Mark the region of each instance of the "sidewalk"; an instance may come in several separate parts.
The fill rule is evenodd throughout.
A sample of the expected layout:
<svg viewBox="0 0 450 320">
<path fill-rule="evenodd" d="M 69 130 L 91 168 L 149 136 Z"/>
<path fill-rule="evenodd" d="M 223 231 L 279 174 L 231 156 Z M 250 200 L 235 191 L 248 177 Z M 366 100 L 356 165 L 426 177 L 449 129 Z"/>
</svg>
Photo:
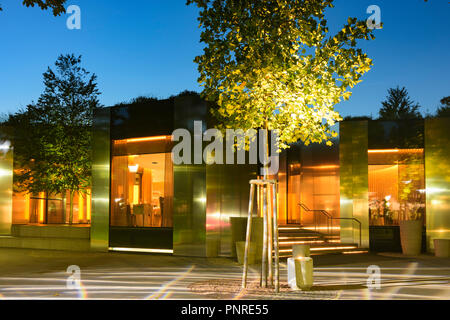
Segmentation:
<svg viewBox="0 0 450 320">
<path fill-rule="evenodd" d="M 358 299 L 450 299 L 450 259 L 441 259 L 430 256 L 408 258 L 401 256 L 385 254 L 381 255 L 370 254 L 362 255 L 333 255 L 313 257 L 315 266 L 314 279 L 314 286 L 310 292 L 291 291 L 286 284 L 286 262 L 281 263 L 281 276 L 282 286 L 280 294 L 275 294 L 269 289 L 263 290 L 257 286 L 259 276 L 255 265 L 250 270 L 250 284 L 248 290 L 241 290 L 240 285 L 242 267 L 230 259 L 222 258 L 211 259 L 157 255 L 113 253 L 81 253 L 18 249 L 0 249 L 0 298 L 7 299 Z M 380 266 L 381 272 L 381 289 L 367 289 L 367 267 L 372 265 Z M 81 270 L 81 287 L 77 289 L 68 289 L 66 283 L 69 275 L 66 271 L 69 265 L 78 265 Z"/>
</svg>

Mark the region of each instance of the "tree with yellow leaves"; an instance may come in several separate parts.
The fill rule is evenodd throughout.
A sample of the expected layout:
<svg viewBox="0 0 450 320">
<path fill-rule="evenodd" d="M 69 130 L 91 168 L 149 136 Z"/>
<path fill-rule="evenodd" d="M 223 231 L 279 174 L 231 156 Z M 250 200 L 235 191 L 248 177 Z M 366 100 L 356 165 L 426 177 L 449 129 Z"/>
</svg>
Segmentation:
<svg viewBox="0 0 450 320">
<path fill-rule="evenodd" d="M 360 82 L 361 76 L 370 70 L 373 61 L 357 47 L 357 40 L 375 38 L 365 21 L 359 21 L 355 18 L 349 18 L 347 22 L 337 34 L 330 35 L 325 16 L 325 9 L 333 7 L 333 0 L 257 0 L 187 0 L 188 4 L 195 3 L 200 9 L 199 21 L 202 28 L 201 41 L 206 45 L 203 54 L 195 59 L 199 67 L 200 76 L 199 81 L 204 87 L 203 93 L 206 98 L 217 103 L 219 107 L 212 111 L 220 121 L 223 128 L 256 129 L 277 130 L 279 135 L 278 140 L 281 150 L 301 139 L 305 144 L 327 141 L 336 135 L 331 128 L 341 117 L 334 107 L 343 100 L 349 99 L 351 95 L 350 89 Z"/>
</svg>

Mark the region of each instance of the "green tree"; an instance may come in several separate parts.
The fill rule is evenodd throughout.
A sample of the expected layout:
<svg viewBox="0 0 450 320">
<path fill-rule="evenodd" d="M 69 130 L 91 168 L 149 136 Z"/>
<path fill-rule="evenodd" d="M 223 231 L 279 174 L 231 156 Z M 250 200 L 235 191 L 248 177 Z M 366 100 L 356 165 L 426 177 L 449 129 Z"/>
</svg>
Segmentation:
<svg viewBox="0 0 450 320">
<path fill-rule="evenodd" d="M 420 105 L 411 100 L 407 90 L 404 86 L 403 88 L 398 87 L 394 88 L 388 89 L 388 95 L 385 101 L 382 102 L 382 107 L 379 112 L 379 119 L 384 120 L 393 120 L 412 119 L 423 118 L 419 111 Z"/>
<path fill-rule="evenodd" d="M 343 28 L 336 34 L 330 34 L 325 17 L 325 10 L 333 5 L 333 0 L 275 0 L 271 1 L 233 0 L 188 0 L 186 4 L 196 4 L 200 10 L 199 20 L 202 31 L 201 40 L 205 45 L 203 55 L 196 57 L 195 61 L 198 65 L 200 74 L 199 81 L 204 87 L 203 96 L 218 105 L 211 110 L 220 123 L 219 128 L 249 129 L 263 129 L 267 135 L 269 130 L 278 132 L 278 145 L 281 150 L 301 139 L 306 145 L 325 141 L 331 146 L 330 138 L 337 136 L 331 127 L 342 119 L 334 106 L 352 95 L 349 89 L 359 83 L 362 75 L 370 70 L 373 61 L 357 47 L 357 40 L 374 38 L 365 21 L 349 18 Z M 266 265 L 268 248 L 268 241 L 263 242 L 263 286 L 267 285 Z M 267 217 L 268 192 L 266 187 L 263 196 L 264 217 Z M 268 230 L 268 219 L 264 219 L 264 230 Z M 247 266 L 244 262 L 244 280 L 246 276 Z M 267 165 L 263 175 L 268 176 Z M 279 290 L 277 278 L 274 286 Z M 249 245 L 246 241 L 246 253 Z M 267 143 L 265 151 L 268 156 Z"/>
<path fill-rule="evenodd" d="M 42 9 L 43 10 L 51 9 L 54 16 L 58 16 L 61 14 L 66 12 L 64 5 L 66 1 L 67 0 L 23 0 L 23 5 L 24 5 L 28 7 L 33 7 L 36 5 Z M 0 3 L 0 11 L 2 11 L 2 8 Z"/>
<path fill-rule="evenodd" d="M 329 7 L 333 7 L 333 0 L 280 0 L 276 1 L 188 0 L 187 4 L 196 4 L 200 9 L 200 15 L 198 19 L 203 30 L 201 40 L 206 46 L 202 55 L 194 59 L 199 67 L 200 76 L 199 81 L 204 87 L 203 94 L 207 100 L 216 102 L 219 106 L 212 111 L 222 124 L 221 128 L 262 129 L 278 131 L 279 148 L 288 148 L 291 143 L 301 140 L 307 145 L 312 142 L 319 143 L 337 135 L 330 129 L 336 122 L 342 120 L 338 112 L 333 107 L 341 101 L 349 99 L 351 95 L 350 89 L 360 82 L 361 76 L 370 70 L 372 63 L 371 59 L 357 47 L 357 40 L 374 38 L 365 21 L 359 21 L 355 18 L 350 18 L 338 34 L 330 35 L 324 12 Z"/>
<path fill-rule="evenodd" d="M 437 109 L 436 116 L 439 117 L 450 117 L 450 96 L 441 99 L 441 106 Z"/>
<path fill-rule="evenodd" d="M 91 74 L 80 66 L 82 58 L 71 55 L 61 55 L 55 63 L 56 72 L 49 68 L 43 75 L 45 88 L 37 103 L 29 105 L 25 109 L 9 117 L 7 124 L 14 128 L 15 167 L 16 165 L 15 185 L 18 190 L 31 193 L 46 192 L 50 194 L 57 194 L 69 191 L 70 197 L 70 210 L 69 223 L 73 222 L 73 197 L 75 192 L 86 192 L 91 184 L 91 133 L 93 110 L 99 106 L 98 91 L 95 74 Z"/>
</svg>

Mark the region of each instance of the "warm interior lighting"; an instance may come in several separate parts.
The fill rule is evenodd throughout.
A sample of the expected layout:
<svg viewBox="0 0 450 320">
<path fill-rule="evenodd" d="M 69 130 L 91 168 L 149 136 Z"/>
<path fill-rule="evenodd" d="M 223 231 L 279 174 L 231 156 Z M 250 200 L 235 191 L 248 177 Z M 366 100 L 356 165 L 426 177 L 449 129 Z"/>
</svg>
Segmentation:
<svg viewBox="0 0 450 320">
<path fill-rule="evenodd" d="M 128 167 L 130 172 L 132 173 L 136 173 L 138 171 L 139 165 L 137 164 L 135 165 L 129 165 Z"/>
<path fill-rule="evenodd" d="M 28 221 L 29 221 L 30 215 L 30 194 L 28 193 L 26 194 L 25 195 L 25 213 L 24 211 L 25 216 L 25 220 Z"/>
<path fill-rule="evenodd" d="M 371 149 L 373 150 L 368 150 L 368 153 L 423 153 L 423 149 Z"/>
<path fill-rule="evenodd" d="M 86 217 L 87 221 L 90 221 L 91 219 L 91 197 L 90 190 L 86 195 Z"/>
<path fill-rule="evenodd" d="M 84 198 L 80 192 L 78 195 L 78 218 L 79 222 L 83 221 L 84 215 Z"/>
<path fill-rule="evenodd" d="M 336 230 L 340 230 L 340 227 L 336 226 L 331 227 L 321 226 L 319 227 L 305 227 L 302 229 L 313 230 L 329 230 L 327 229 Z"/>
<path fill-rule="evenodd" d="M 357 248 L 354 246 L 344 246 L 340 247 L 325 247 L 315 248 L 311 248 L 310 251 L 319 251 L 336 250 L 352 249 Z"/>
<path fill-rule="evenodd" d="M 320 240 L 314 240 L 309 241 L 290 241 L 284 242 L 283 240 L 282 244 L 284 245 L 288 244 L 292 245 L 299 244 L 303 244 L 316 243 L 316 244 L 320 243 L 324 243 L 326 241 Z"/>
<path fill-rule="evenodd" d="M 399 149 L 383 149 L 379 150 L 368 150 L 368 153 L 398 153 L 399 151 Z"/>
<path fill-rule="evenodd" d="M 334 246 L 332 247 L 322 247 L 310 248 L 311 253 L 312 252 L 317 251 L 333 251 L 344 250 L 348 250 L 357 248 L 357 246 Z M 292 248 L 288 249 L 282 249 L 278 251 L 281 253 L 287 253 L 292 252 Z"/>
<path fill-rule="evenodd" d="M 40 192 L 39 194 L 39 198 L 41 198 L 37 201 L 39 201 L 38 207 L 39 213 L 39 222 L 42 223 L 44 222 L 44 200 L 45 194 L 44 192 Z"/>
<path fill-rule="evenodd" d="M 316 166 L 308 167 L 304 167 L 305 169 L 322 170 L 337 169 L 340 167 L 337 165 L 323 165 L 321 166 Z"/>
<path fill-rule="evenodd" d="M 368 253 L 368 251 L 364 250 L 360 250 L 362 251 L 347 251 L 341 253 L 343 254 L 361 254 Z"/>
<path fill-rule="evenodd" d="M 115 143 L 131 143 L 140 142 L 157 141 L 170 140 L 171 138 L 171 136 L 156 136 L 152 137 L 134 138 L 128 139 L 115 141 Z"/>
<path fill-rule="evenodd" d="M 140 193 L 140 189 L 139 185 L 133 185 L 133 205 L 138 205 L 140 202 L 140 196 L 139 198 Z"/>
</svg>

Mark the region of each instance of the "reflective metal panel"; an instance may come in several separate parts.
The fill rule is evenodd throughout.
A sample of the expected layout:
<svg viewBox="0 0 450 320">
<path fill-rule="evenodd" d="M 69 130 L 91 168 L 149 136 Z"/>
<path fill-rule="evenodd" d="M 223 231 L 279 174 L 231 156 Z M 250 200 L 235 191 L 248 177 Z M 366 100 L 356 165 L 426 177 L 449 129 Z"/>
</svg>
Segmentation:
<svg viewBox="0 0 450 320">
<path fill-rule="evenodd" d="M 287 156 L 289 152 L 289 148 L 288 150 L 283 150 L 280 156 L 280 165 L 278 175 L 278 183 L 279 181 L 278 190 L 278 218 L 279 224 L 283 224 L 287 223 L 288 218 L 287 213 L 287 190 L 288 186 L 287 179 Z"/>
<path fill-rule="evenodd" d="M 248 214 L 249 192 L 250 188 L 249 181 L 257 176 L 258 165 L 211 165 L 207 166 L 207 222 L 206 227 L 208 248 L 216 246 L 216 241 L 220 241 L 218 254 L 225 256 L 233 256 L 232 239 L 232 227 L 231 225 L 233 217 L 244 217 Z"/>
<path fill-rule="evenodd" d="M 353 187 L 352 168 L 353 164 L 352 141 L 352 122 L 341 122 L 340 125 L 340 216 L 343 218 L 349 218 L 353 217 Z M 352 223 L 347 220 L 342 220 L 341 223 L 340 236 L 341 242 L 348 243 L 353 242 L 353 232 Z"/>
<path fill-rule="evenodd" d="M 13 179 L 13 150 L 10 142 L 2 137 L 2 134 L 0 130 L 0 235 L 8 235 L 11 233 L 12 213 L 12 201 Z"/>
<path fill-rule="evenodd" d="M 193 165 L 181 164 L 183 165 L 174 165 L 173 232 L 173 245 L 174 255 L 195 256 L 206 256 L 207 251 L 206 238 L 206 203 L 207 199 L 206 180 L 206 168 L 205 164 Z M 189 96 L 184 96 L 176 98 L 174 107 L 175 121 L 175 128 L 183 128 L 187 129 L 191 132 L 192 142 L 192 150 L 194 150 L 194 121 L 203 121 L 203 131 L 206 126 L 206 104 L 197 98 Z"/>
<path fill-rule="evenodd" d="M 350 121 L 340 123 L 340 189 L 341 195 L 340 214 L 341 218 L 357 218 L 361 223 L 361 231 L 362 247 L 369 248 L 369 225 L 368 202 L 368 121 Z M 357 223 L 350 220 L 341 220 L 341 242 L 352 243 L 359 243 L 359 227 Z"/>
<path fill-rule="evenodd" d="M 449 147 L 450 143 L 450 138 L 448 131 L 450 127 L 450 118 L 441 118 L 439 119 L 427 119 L 425 122 L 425 168 L 426 190 L 426 228 L 427 250 L 434 251 L 434 239 L 450 239 L 450 151 Z"/>
<path fill-rule="evenodd" d="M 333 139 L 331 148 L 324 143 L 305 146 L 300 142 L 293 145 L 287 151 L 287 222 L 290 223 L 300 224 L 306 228 L 316 230 L 320 232 L 332 234 L 338 234 L 339 230 L 339 220 L 327 218 L 329 213 L 332 218 L 338 218 L 340 209 L 339 200 L 339 143 L 338 139 Z M 307 207 L 314 210 L 327 210 L 327 215 L 317 211 L 308 211 L 303 209 Z M 339 128 L 332 128 L 336 131 Z"/>
<path fill-rule="evenodd" d="M 109 219 L 110 197 L 110 108 L 97 109 L 94 115 L 93 142 L 92 190 L 91 237 L 91 249 L 98 251 L 108 251 L 109 245 Z"/>
</svg>

